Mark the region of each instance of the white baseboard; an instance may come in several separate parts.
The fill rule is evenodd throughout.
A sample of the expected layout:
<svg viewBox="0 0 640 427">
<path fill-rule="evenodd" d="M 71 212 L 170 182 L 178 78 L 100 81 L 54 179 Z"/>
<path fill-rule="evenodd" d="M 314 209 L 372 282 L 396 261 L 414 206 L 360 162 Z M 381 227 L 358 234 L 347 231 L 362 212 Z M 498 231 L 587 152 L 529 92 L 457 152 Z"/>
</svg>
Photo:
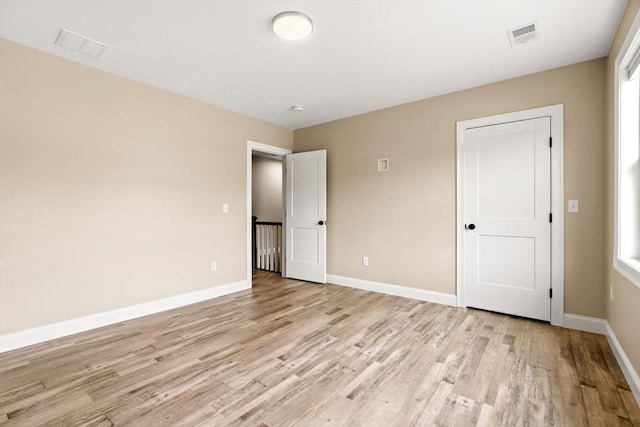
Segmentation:
<svg viewBox="0 0 640 427">
<path fill-rule="evenodd" d="M 226 284 L 162 299 L 72 319 L 7 334 L 0 336 L 0 353 L 93 329 L 148 315 L 195 303 L 248 289 L 252 286 L 246 281 L 240 281 L 234 283 Z"/>
<path fill-rule="evenodd" d="M 402 286 L 352 278 L 337 275 L 327 274 L 327 281 L 330 283 L 348 287 L 390 295 L 404 297 L 456 307 L 457 302 L 455 294 L 449 294 Z"/>
<path fill-rule="evenodd" d="M 618 362 L 629 385 L 638 405 L 640 406 L 640 378 L 634 368 L 623 349 L 609 323 L 605 321 L 607 331 L 606 335 L 608 339 L 609 343 Z"/>
<path fill-rule="evenodd" d="M 566 328 L 605 335 L 607 335 L 607 324 L 606 320 L 598 318 L 584 316 L 565 313 L 564 316 L 564 327 Z"/>
<path fill-rule="evenodd" d="M 570 314 L 564 314 L 564 327 L 583 331 L 601 334 L 606 336 L 616 359 L 629 385 L 637 403 L 640 405 L 640 379 L 638 375 L 619 342 L 613 330 L 607 321 L 603 319 Z"/>
</svg>

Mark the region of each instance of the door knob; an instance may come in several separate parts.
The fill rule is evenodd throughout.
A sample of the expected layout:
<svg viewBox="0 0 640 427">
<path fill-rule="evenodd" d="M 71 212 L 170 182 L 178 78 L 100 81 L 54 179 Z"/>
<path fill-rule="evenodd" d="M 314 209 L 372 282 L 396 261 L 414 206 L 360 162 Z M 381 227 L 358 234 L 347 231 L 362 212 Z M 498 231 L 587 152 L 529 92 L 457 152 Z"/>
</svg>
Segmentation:
<svg viewBox="0 0 640 427">
<path fill-rule="evenodd" d="M 473 230 L 476 228 L 475 224 L 469 224 L 467 227 L 468 229 Z"/>
<path fill-rule="evenodd" d="M 325 221 L 321 220 L 318 222 L 318 225 L 322 225 L 321 226 L 326 224 Z"/>
</svg>

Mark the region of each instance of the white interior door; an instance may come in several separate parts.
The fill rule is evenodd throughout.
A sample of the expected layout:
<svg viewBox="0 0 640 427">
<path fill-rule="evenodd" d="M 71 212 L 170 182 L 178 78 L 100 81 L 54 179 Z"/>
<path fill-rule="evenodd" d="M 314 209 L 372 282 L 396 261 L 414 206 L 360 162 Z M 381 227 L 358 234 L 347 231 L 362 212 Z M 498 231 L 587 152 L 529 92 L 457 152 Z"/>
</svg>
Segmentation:
<svg viewBox="0 0 640 427">
<path fill-rule="evenodd" d="M 285 157 L 285 206 L 286 266 L 285 273 L 286 277 L 321 283 L 326 283 L 326 150 L 290 154 Z"/>
<path fill-rule="evenodd" d="M 551 284 L 551 158 L 550 140 L 551 124 L 549 116 L 535 119 L 482 127 L 467 130 L 465 140 L 465 205 L 464 209 L 465 227 L 465 271 L 467 306 L 549 321 L 551 314 L 550 288 Z"/>
</svg>

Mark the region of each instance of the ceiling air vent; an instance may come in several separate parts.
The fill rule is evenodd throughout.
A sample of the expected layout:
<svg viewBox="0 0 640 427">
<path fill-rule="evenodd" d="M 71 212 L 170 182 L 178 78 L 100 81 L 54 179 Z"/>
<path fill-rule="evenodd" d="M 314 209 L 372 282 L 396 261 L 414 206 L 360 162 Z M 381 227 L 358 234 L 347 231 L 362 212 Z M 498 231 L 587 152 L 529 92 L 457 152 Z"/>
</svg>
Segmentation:
<svg viewBox="0 0 640 427">
<path fill-rule="evenodd" d="M 530 23 L 511 29 L 507 31 L 511 46 L 522 44 L 539 37 L 538 21 Z"/>
<path fill-rule="evenodd" d="M 100 57 L 106 50 L 109 46 L 62 28 L 55 42 L 56 45 L 79 52 L 85 55 L 93 57 Z"/>
</svg>

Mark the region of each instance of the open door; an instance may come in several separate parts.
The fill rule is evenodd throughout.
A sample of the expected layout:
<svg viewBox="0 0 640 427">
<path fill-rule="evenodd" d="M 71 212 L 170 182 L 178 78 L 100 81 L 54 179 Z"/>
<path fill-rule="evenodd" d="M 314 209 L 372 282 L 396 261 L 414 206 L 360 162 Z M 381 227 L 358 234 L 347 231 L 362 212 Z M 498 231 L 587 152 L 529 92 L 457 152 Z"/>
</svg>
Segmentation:
<svg viewBox="0 0 640 427">
<path fill-rule="evenodd" d="M 321 283 L 326 283 L 326 150 L 315 151 L 291 154 L 285 156 L 285 234 L 286 238 L 285 253 L 285 276 L 290 278 Z"/>
</svg>

